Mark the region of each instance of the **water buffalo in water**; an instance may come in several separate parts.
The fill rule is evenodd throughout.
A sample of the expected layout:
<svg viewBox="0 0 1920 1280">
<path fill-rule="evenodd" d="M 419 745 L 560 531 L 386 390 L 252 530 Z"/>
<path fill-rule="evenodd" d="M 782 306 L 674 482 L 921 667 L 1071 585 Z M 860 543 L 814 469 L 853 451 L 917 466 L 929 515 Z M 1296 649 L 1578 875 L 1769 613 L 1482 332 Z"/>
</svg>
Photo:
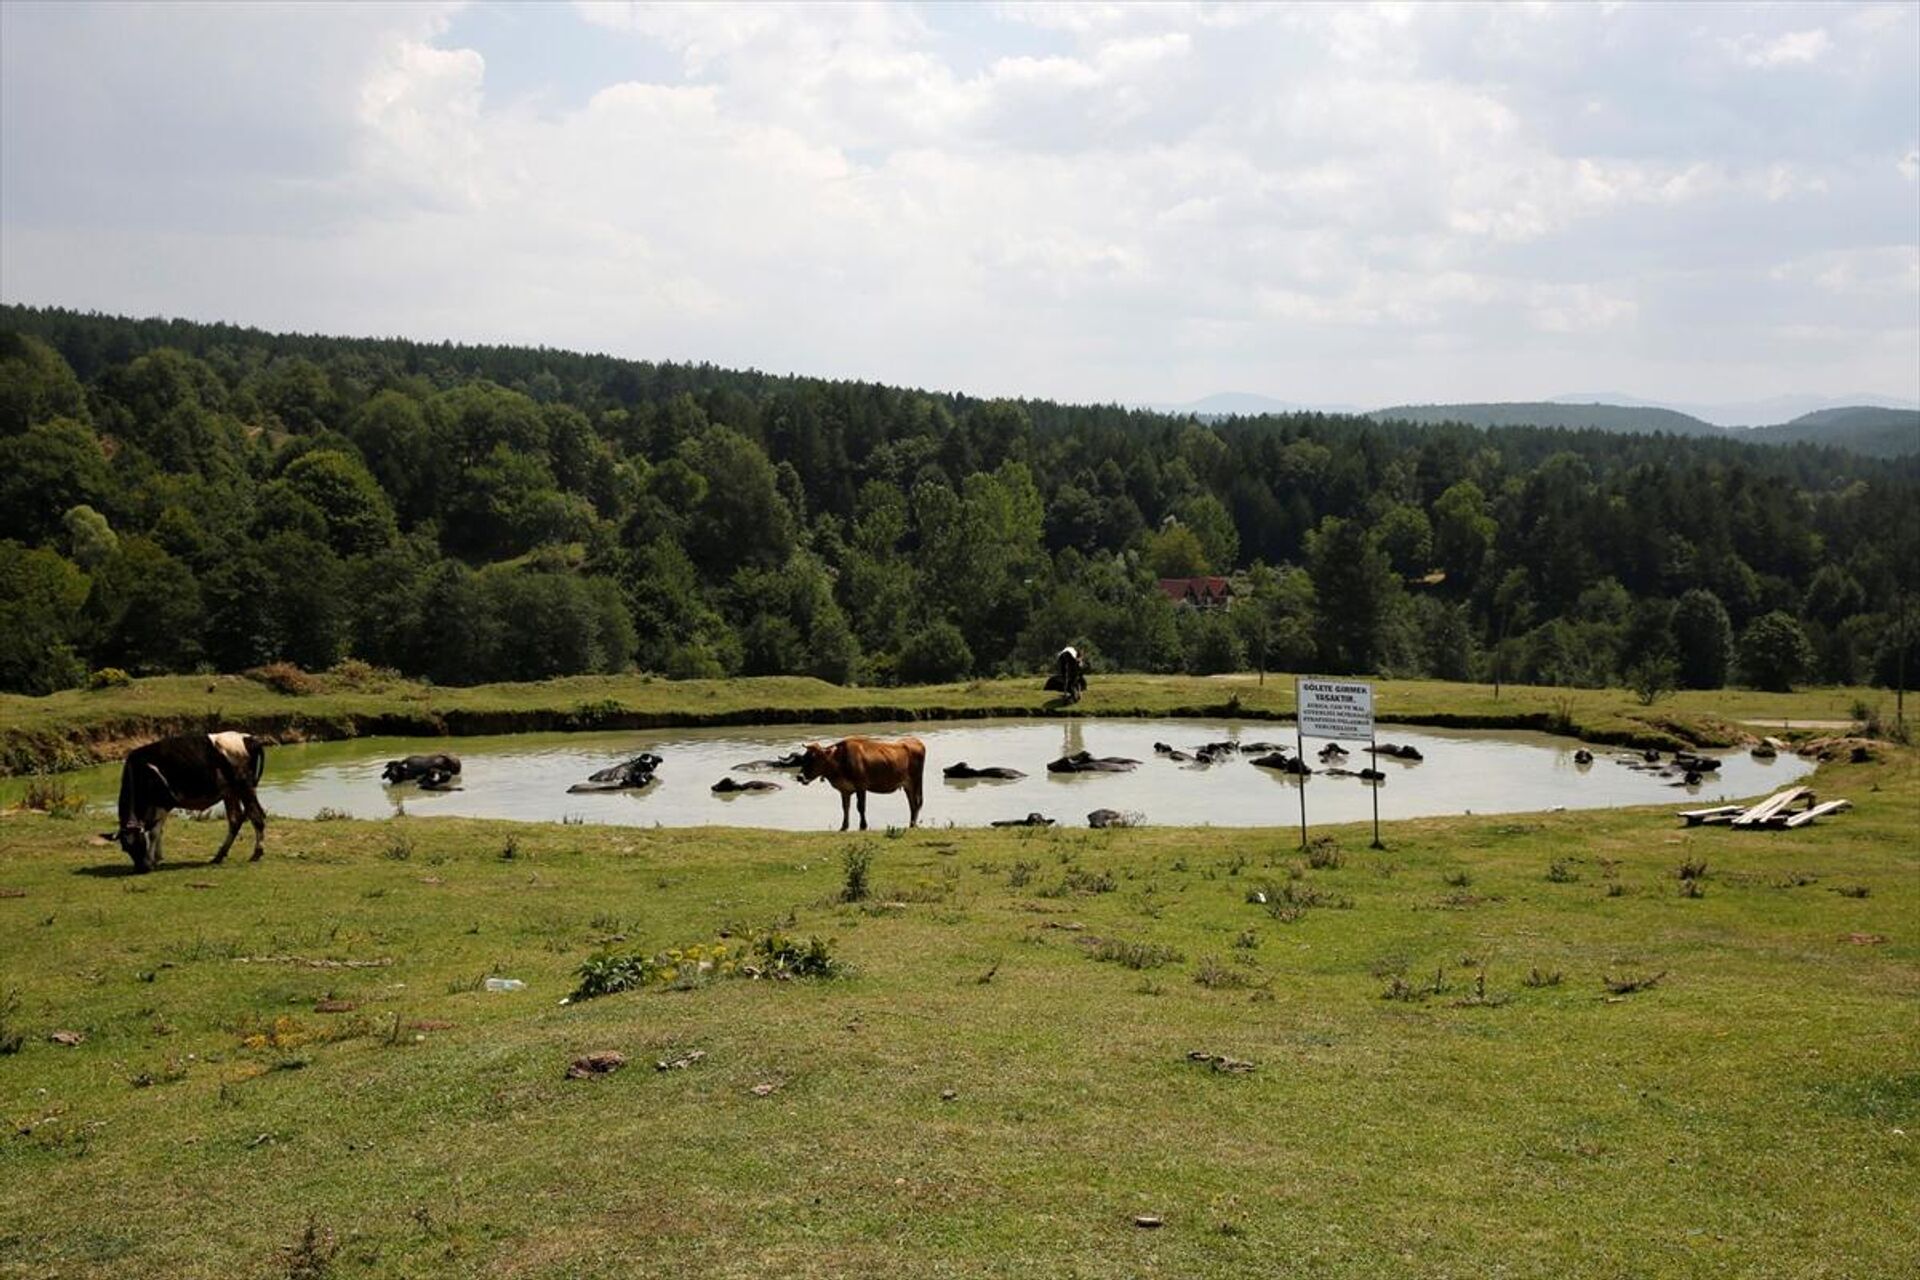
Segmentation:
<svg viewBox="0 0 1920 1280">
<path fill-rule="evenodd" d="M 1366 749 L 1377 756 L 1384 756 L 1417 762 L 1424 759 L 1423 754 L 1416 748 L 1410 745 L 1399 745 L 1391 743 L 1383 743 Z"/>
<path fill-rule="evenodd" d="M 959 762 L 946 768 L 942 771 L 945 778 L 952 780 L 988 779 L 995 780 L 1016 780 L 1028 776 L 1023 772 L 1012 768 L 995 766 L 978 768 Z"/>
<path fill-rule="evenodd" d="M 1312 768 L 1299 758 L 1276 751 L 1250 761 L 1256 766 L 1275 770 L 1294 776 L 1309 776 L 1314 772 Z"/>
<path fill-rule="evenodd" d="M 1587 766 L 1592 764 L 1594 759 L 1593 754 L 1585 748 L 1576 749 L 1573 757 L 1574 763 L 1578 766 Z"/>
<path fill-rule="evenodd" d="M 634 758 L 591 774 L 586 782 L 572 785 L 568 790 L 570 794 L 599 792 L 644 788 L 656 781 L 655 771 L 662 762 L 661 758 L 651 753 L 643 753 Z"/>
<path fill-rule="evenodd" d="M 1048 771 L 1054 773 L 1101 772 L 1120 772 L 1129 771 L 1138 766 L 1139 760 L 1121 757 L 1094 757 L 1088 752 L 1083 750 L 1050 762 L 1047 766 Z"/>
<path fill-rule="evenodd" d="M 796 750 L 780 757 L 746 762 L 736 765 L 735 769 L 746 770 L 799 770 L 802 766 L 805 754 L 803 750 Z"/>
<path fill-rule="evenodd" d="M 1018 819 L 996 820 L 989 824 L 998 828 L 1019 827 L 1041 827 L 1055 825 L 1055 820 L 1047 817 L 1037 812 L 1030 812 L 1026 817 Z"/>
<path fill-rule="evenodd" d="M 119 830 L 106 836 L 117 841 L 141 873 L 161 863 L 164 823 L 174 808 L 202 811 L 224 802 L 229 832 L 211 862 L 223 862 L 244 821 L 250 821 L 256 830 L 256 845 L 250 860 L 257 861 L 263 856 L 265 817 L 254 790 L 264 770 L 264 745 L 251 735 L 231 731 L 214 734 L 185 734 L 158 740 L 135 749 L 124 761 L 118 803 Z"/>
<path fill-rule="evenodd" d="M 750 780 L 746 782 L 737 782 L 730 777 L 725 777 L 709 789 L 716 794 L 725 794 L 769 792 L 781 790 L 780 784 L 761 780 Z"/>
<path fill-rule="evenodd" d="M 396 784 L 423 780 L 438 774 L 450 777 L 461 773 L 462 765 L 458 757 L 447 754 L 418 754 L 387 762 L 381 774 L 384 781 Z"/>
<path fill-rule="evenodd" d="M 857 796 L 861 830 L 867 830 L 866 797 L 869 791 L 885 794 L 904 789 L 909 803 L 910 827 L 916 826 L 923 800 L 925 745 L 915 737 L 889 741 L 850 736 L 829 746 L 807 744 L 799 777 L 804 786 L 823 778 L 840 794 L 843 805 L 842 832 L 848 829 L 851 802 Z"/>
</svg>

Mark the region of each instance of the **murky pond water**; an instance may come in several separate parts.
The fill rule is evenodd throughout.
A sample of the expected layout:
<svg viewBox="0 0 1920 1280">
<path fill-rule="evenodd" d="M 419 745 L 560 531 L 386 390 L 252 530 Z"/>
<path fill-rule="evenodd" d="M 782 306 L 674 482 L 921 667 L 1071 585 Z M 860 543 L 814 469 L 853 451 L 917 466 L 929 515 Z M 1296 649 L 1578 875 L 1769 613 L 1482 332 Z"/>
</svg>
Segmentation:
<svg viewBox="0 0 1920 1280">
<path fill-rule="evenodd" d="M 360 817 L 446 815 L 638 825 L 726 825 L 811 830 L 838 828 L 840 800 L 824 783 L 802 788 L 793 773 L 740 769 L 742 763 L 779 757 L 807 741 L 829 741 L 855 733 L 921 737 L 929 751 L 923 824 L 977 826 L 1038 812 L 1072 826 L 1084 826 L 1089 811 L 1105 808 L 1138 815 L 1151 825 L 1286 826 L 1299 822 L 1300 781 L 1252 765 L 1250 755 L 1232 755 L 1213 765 L 1175 762 L 1154 754 L 1155 742 L 1186 750 L 1225 740 L 1293 743 L 1292 726 L 1273 722 L 1065 719 L 866 725 L 740 727 L 434 739 L 374 738 L 271 748 L 260 793 L 270 813 L 310 819 L 326 808 Z M 1811 763 L 1790 755 L 1762 762 L 1741 751 L 1715 752 L 1723 766 L 1696 788 L 1625 766 L 1612 749 L 1595 748 L 1592 765 L 1576 765 L 1574 741 L 1540 733 L 1388 727 L 1379 741 L 1415 745 L 1426 759 L 1416 763 L 1382 758 L 1379 800 L 1382 821 L 1434 815 L 1513 812 L 1664 803 L 1689 808 L 1761 794 L 1810 773 Z M 1305 784 L 1309 822 L 1317 824 L 1369 818 L 1375 789 L 1356 778 L 1318 775 Z M 463 758 L 462 789 L 440 793 L 381 782 L 383 762 L 409 753 L 449 751 Z M 655 783 L 641 791 L 569 795 L 568 786 L 645 750 L 663 758 Z M 1141 760 L 1131 773 L 1048 774 L 1047 762 L 1080 750 Z M 112 806 L 118 765 L 66 775 L 68 783 L 102 805 Z M 1016 781 L 947 781 L 940 771 L 960 761 L 978 767 L 1005 766 L 1029 775 Z M 899 793 L 868 798 L 870 824 L 906 825 L 907 803 Z M 709 789 L 724 777 L 779 783 L 774 792 L 715 795 Z M 1361 743 L 1347 742 L 1349 768 L 1365 766 Z"/>
</svg>

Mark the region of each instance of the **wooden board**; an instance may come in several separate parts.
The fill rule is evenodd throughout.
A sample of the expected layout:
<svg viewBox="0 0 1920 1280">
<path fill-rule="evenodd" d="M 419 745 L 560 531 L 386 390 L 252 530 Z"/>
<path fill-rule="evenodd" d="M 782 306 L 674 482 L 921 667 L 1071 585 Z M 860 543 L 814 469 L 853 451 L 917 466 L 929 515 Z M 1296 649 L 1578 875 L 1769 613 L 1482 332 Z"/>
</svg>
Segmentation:
<svg viewBox="0 0 1920 1280">
<path fill-rule="evenodd" d="M 1853 808 L 1851 802 L 1845 799 L 1838 799 L 1821 804 L 1785 819 L 1784 826 L 1790 829 L 1797 828 L 1812 822 L 1817 818 Z"/>
<path fill-rule="evenodd" d="M 1805 795 L 1811 795 L 1810 787 L 1796 786 L 1779 792 L 1767 798 L 1733 819 L 1732 826 L 1743 827 L 1763 823 Z"/>
<path fill-rule="evenodd" d="M 1729 821 L 1734 816 L 1744 812 L 1747 806 L 1735 804 L 1684 811 L 1679 811 L 1676 815 L 1685 820 L 1687 826 L 1691 826 L 1718 821 Z"/>
</svg>

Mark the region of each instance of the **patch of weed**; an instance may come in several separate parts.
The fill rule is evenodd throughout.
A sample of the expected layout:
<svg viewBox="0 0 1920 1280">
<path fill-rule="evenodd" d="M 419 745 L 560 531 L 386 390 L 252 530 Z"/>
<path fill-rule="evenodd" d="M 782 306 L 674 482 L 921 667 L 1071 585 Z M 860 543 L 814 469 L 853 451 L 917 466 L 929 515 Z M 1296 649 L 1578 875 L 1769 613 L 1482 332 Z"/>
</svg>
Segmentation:
<svg viewBox="0 0 1920 1280">
<path fill-rule="evenodd" d="M 1342 868 L 1346 859 L 1333 836 L 1320 836 L 1314 838 L 1307 847 L 1307 867 L 1318 870 L 1330 870 Z"/>
<path fill-rule="evenodd" d="M 1056 898 L 1077 894 L 1101 894 L 1113 892 L 1117 889 L 1117 880 L 1111 871 L 1093 872 L 1075 865 L 1069 865 L 1058 885 L 1039 891 L 1042 897 Z"/>
<path fill-rule="evenodd" d="M 1183 961 L 1185 956 L 1176 949 L 1147 943 L 1115 938 L 1086 939 L 1089 957 L 1097 961 L 1119 964 L 1129 969 L 1145 970 Z"/>
<path fill-rule="evenodd" d="M 25 1034 L 15 1021 L 20 1005 L 19 991 L 15 989 L 8 992 L 4 998 L 0 998 L 0 1055 L 15 1055 L 24 1044 Z"/>
<path fill-rule="evenodd" d="M 1202 958 L 1194 973 L 1194 983 L 1210 989 L 1246 989 L 1266 986 L 1272 979 L 1256 970 L 1249 957 L 1239 957 L 1238 963 L 1228 964 L 1216 956 L 1210 955 Z"/>
</svg>

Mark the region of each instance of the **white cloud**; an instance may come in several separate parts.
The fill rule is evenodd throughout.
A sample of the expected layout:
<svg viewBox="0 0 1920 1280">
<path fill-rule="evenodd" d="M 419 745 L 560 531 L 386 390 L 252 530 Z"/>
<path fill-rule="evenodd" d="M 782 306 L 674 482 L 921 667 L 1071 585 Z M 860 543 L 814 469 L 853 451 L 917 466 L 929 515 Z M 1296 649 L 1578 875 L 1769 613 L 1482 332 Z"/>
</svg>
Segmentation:
<svg viewBox="0 0 1920 1280">
<path fill-rule="evenodd" d="M 1740 62 L 1751 68 L 1769 69 L 1818 61 L 1832 50 L 1833 42 L 1825 28 L 1814 28 L 1809 30 L 1784 33 L 1770 38 L 1748 34 L 1729 42 Z"/>
<path fill-rule="evenodd" d="M 520 49 L 463 45 L 446 7 L 128 9 L 122 22 L 0 8 L 0 289 L 8 299 L 171 312 L 306 329 L 537 342 L 963 389 L 1092 398 L 1180 399 L 1231 385 L 1312 401 L 1516 396 L 1515 374 L 1703 400 L 1718 387 L 1820 389 L 1830 368 L 1779 338 L 1784 323 L 1872 330 L 1911 297 L 1919 201 L 1910 98 L 1920 59 L 1888 33 L 1910 19 L 1877 11 L 1769 11 L 1779 31 L 1735 30 L 1747 11 L 1571 7 L 1095 6 L 979 8 L 642 4 L 527 11 L 547 22 L 581 21 L 626 67 L 540 111 L 486 97 L 490 74 Z M 1877 341 L 1848 357 L 1846 385 L 1910 391 L 1920 359 Z M 1737 68 L 1847 65 L 1850 94 Z M 69 72 L 100 67 L 105 89 Z"/>
</svg>

